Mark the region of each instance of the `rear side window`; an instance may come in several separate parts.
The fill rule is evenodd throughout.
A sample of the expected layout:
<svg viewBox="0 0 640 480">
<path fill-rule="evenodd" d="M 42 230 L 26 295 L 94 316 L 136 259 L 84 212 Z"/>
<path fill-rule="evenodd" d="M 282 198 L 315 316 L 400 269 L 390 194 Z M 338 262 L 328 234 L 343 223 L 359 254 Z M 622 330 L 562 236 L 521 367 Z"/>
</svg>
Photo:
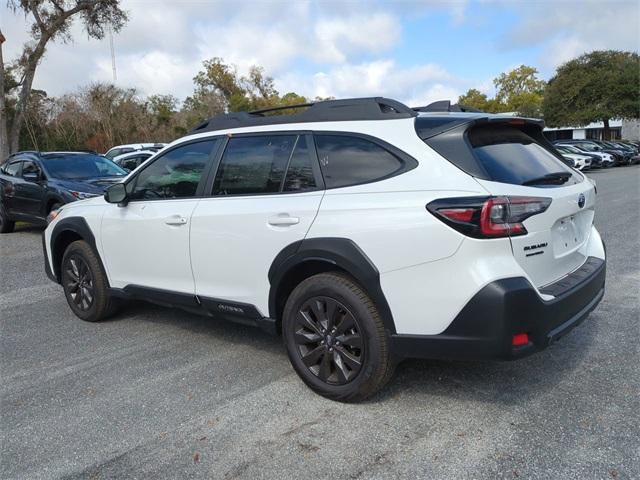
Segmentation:
<svg viewBox="0 0 640 480">
<path fill-rule="evenodd" d="M 212 193 L 217 196 L 276 193 L 281 191 L 282 182 L 297 139 L 297 135 L 267 135 L 263 136 L 234 137 L 229 140 L 217 171 Z"/>
<path fill-rule="evenodd" d="M 404 165 L 402 160 L 382 147 L 366 139 L 353 136 L 315 134 L 315 140 L 323 176 L 327 188 L 333 188 L 372 182 L 386 178 L 400 171 Z"/>
<path fill-rule="evenodd" d="M 548 174 L 567 171 L 565 165 L 553 154 L 534 139 L 518 128 L 507 125 L 495 125 L 472 128 L 468 133 L 468 138 L 476 158 L 487 173 L 489 179 L 493 181 L 520 185 Z"/>
<path fill-rule="evenodd" d="M 22 162 L 20 161 L 16 161 L 14 162 L 9 164 L 3 168 L 3 173 L 7 175 L 16 177 L 21 175 L 20 171 Z"/>
<path fill-rule="evenodd" d="M 313 190 L 317 188 L 317 185 L 313 169 L 311 157 L 305 136 L 299 136 L 296 144 L 294 152 L 289 163 L 283 188 L 284 192 Z"/>
</svg>

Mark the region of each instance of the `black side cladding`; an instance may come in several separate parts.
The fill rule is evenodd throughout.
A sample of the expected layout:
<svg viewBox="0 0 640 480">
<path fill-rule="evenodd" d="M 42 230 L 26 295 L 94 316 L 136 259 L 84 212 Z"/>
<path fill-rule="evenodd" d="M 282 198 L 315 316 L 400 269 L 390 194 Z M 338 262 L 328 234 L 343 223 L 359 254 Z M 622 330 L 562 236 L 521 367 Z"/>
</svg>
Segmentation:
<svg viewBox="0 0 640 480">
<path fill-rule="evenodd" d="M 67 233 L 71 233 L 79 237 L 86 242 L 97 252 L 95 238 L 86 220 L 82 217 L 68 217 L 59 221 L 54 228 L 51 235 L 49 248 L 51 249 L 53 264 L 53 269 L 52 273 L 57 283 L 60 283 L 60 266 L 64 252 L 59 243 Z M 105 271 L 102 261 L 99 255 L 98 256 L 103 271 Z M 48 265 L 45 250 L 45 265 Z"/>
<path fill-rule="evenodd" d="M 361 249 L 351 239 L 325 237 L 327 238 L 313 238 L 293 243 L 283 249 L 275 258 L 269 270 L 268 276 L 271 285 L 269 295 L 269 313 L 271 318 L 277 318 L 277 302 L 279 290 L 285 281 L 288 273 L 307 262 L 325 262 L 329 265 L 334 265 L 350 274 L 364 289 L 377 306 L 387 331 L 391 334 L 396 332 L 392 314 L 381 287 L 379 273 L 376 267 Z"/>
</svg>

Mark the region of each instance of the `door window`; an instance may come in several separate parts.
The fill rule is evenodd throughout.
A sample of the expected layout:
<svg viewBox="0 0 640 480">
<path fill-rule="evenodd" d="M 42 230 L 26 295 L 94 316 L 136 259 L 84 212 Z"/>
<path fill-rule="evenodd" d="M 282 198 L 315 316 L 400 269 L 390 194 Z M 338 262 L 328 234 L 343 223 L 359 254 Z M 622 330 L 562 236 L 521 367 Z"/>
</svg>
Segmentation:
<svg viewBox="0 0 640 480">
<path fill-rule="evenodd" d="M 132 200 L 172 199 L 194 197 L 201 178 L 217 140 L 213 139 L 201 142 L 188 144 L 171 150 L 159 157 L 137 175 L 130 196 Z"/>
<path fill-rule="evenodd" d="M 403 161 L 382 147 L 371 141 L 359 137 L 340 135 L 322 135 L 315 135 L 320 164 L 327 188 L 341 187 L 377 181 L 392 175 L 404 167 Z"/>
<path fill-rule="evenodd" d="M 23 164 L 22 170 L 22 174 L 23 178 L 26 174 L 36 174 L 40 175 L 40 169 L 37 164 L 31 161 L 24 161 Z"/>
<path fill-rule="evenodd" d="M 317 188 L 317 185 L 312 165 L 312 161 L 305 136 L 300 136 L 296 144 L 294 152 L 289 163 L 283 188 L 283 192 L 313 190 Z"/>
<path fill-rule="evenodd" d="M 287 165 L 290 159 L 297 139 L 296 135 L 268 135 L 230 138 L 218 168 L 213 188 L 213 194 L 218 196 L 275 193 L 280 192 Z"/>
<path fill-rule="evenodd" d="M 20 161 L 14 161 L 3 168 L 3 173 L 9 176 L 13 176 L 16 177 L 21 175 L 21 166 L 22 162 Z"/>
</svg>

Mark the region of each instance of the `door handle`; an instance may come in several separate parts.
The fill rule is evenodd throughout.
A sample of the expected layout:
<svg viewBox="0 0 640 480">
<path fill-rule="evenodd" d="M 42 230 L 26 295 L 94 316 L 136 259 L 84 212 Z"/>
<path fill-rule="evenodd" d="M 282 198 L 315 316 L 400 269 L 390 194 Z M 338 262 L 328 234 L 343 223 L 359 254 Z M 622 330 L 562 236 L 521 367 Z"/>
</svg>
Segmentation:
<svg viewBox="0 0 640 480">
<path fill-rule="evenodd" d="M 179 215 L 172 215 L 174 216 L 167 217 L 164 222 L 166 225 L 177 226 L 184 225 L 188 222 L 186 218 Z"/>
<path fill-rule="evenodd" d="M 269 217 L 268 223 L 273 226 L 289 226 L 297 224 L 301 221 L 298 217 L 294 217 L 287 215 L 278 215 L 280 216 Z"/>
</svg>

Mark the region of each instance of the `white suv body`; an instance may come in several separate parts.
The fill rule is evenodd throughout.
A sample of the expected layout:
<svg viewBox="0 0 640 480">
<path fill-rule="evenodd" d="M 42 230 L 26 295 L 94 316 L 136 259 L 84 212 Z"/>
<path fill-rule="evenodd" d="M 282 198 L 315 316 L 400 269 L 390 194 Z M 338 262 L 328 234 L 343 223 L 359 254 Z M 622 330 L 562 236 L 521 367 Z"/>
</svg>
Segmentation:
<svg viewBox="0 0 640 480">
<path fill-rule="evenodd" d="M 593 223 L 596 187 L 581 174 L 565 167 L 542 138 L 540 124 L 527 120 L 468 113 L 418 113 L 385 98 L 316 103 L 354 106 L 354 116 L 363 117 L 362 104 L 393 107 L 378 118 L 349 120 L 348 112 L 336 114 L 340 121 L 323 120 L 292 123 L 301 114 L 281 123 L 247 116 L 246 127 L 232 114 L 204 125 L 203 130 L 176 141 L 127 176 L 121 191 L 98 198 L 66 205 L 44 232 L 46 267 L 51 278 L 65 286 L 65 251 L 73 241 L 85 241 L 98 259 L 91 288 L 102 270 L 108 297 L 145 299 L 215 316 L 243 321 L 282 331 L 294 367 L 309 386 L 332 399 L 349 400 L 365 398 L 383 385 L 396 358 L 518 358 L 543 348 L 584 319 L 604 294 L 605 250 Z M 331 337 L 320 323 L 306 331 L 287 316 L 299 318 L 293 297 L 304 299 L 304 285 L 320 293 L 310 299 L 338 299 L 339 312 L 352 312 L 361 330 L 350 330 L 352 335 L 385 337 L 345 352 L 334 345 L 341 337 Z M 514 162 L 534 161 L 537 155 L 552 171 L 548 179 L 533 178 L 529 186 L 470 174 L 474 167 L 463 164 L 468 154 L 500 156 L 500 148 L 521 148 L 525 157 Z M 184 163 L 205 156 L 199 176 L 184 168 L 179 179 L 191 186 L 164 196 L 166 185 L 172 152 Z M 306 371 L 304 361 L 316 351 L 294 341 L 301 332 L 314 337 L 334 362 L 323 371 L 324 356 Z M 372 334 L 364 314 L 358 317 L 358 300 L 339 290 L 346 286 L 364 295 L 381 334 Z M 358 363 L 350 370 L 342 362 L 356 358 L 374 361 L 377 355 L 389 356 L 374 369 L 377 379 L 367 378 Z M 75 313 L 87 320 L 97 319 L 79 309 L 78 300 L 66 286 L 67 299 Z M 537 143 L 508 137 L 538 131 Z M 458 133 L 476 145 L 475 151 L 455 138 Z M 506 143 L 494 140 L 495 132 L 508 132 Z M 399 163 L 395 171 L 384 171 L 392 157 Z M 277 158 L 287 158 L 286 167 L 275 167 Z M 325 283 L 334 277 L 336 294 Z M 352 171 L 346 158 L 360 168 Z M 517 214 L 525 220 L 514 224 Z"/>
</svg>

